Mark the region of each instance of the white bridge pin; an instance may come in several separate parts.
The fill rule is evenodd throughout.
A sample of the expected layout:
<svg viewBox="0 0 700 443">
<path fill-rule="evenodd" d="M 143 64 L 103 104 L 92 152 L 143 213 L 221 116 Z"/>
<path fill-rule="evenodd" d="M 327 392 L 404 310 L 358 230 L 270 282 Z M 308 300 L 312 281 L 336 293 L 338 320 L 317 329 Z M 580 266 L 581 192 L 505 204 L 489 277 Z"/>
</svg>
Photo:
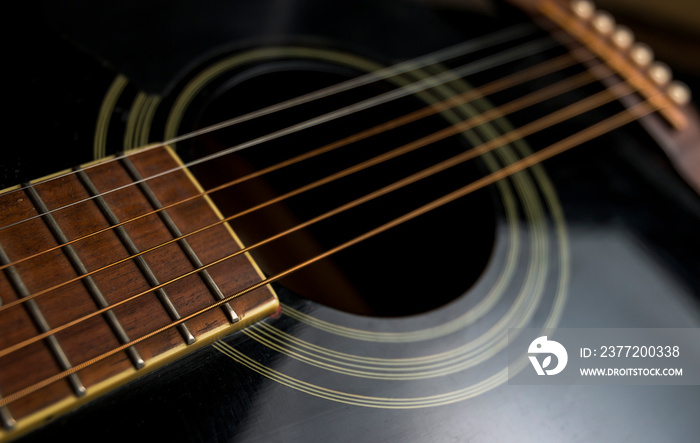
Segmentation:
<svg viewBox="0 0 700 443">
<path fill-rule="evenodd" d="M 585 0 L 576 0 L 572 2 L 572 9 L 576 15 L 580 18 L 584 20 L 588 20 L 592 19 L 594 15 L 596 10 L 594 5 L 591 1 Z"/>
<path fill-rule="evenodd" d="M 663 86 L 669 83 L 672 79 L 672 74 L 671 70 L 668 65 L 662 62 L 656 61 L 650 66 L 648 71 L 649 75 L 656 84 Z"/>
<path fill-rule="evenodd" d="M 685 83 L 678 81 L 674 81 L 667 87 L 667 92 L 670 98 L 677 104 L 682 106 L 688 104 L 691 99 L 691 91 Z"/>
<path fill-rule="evenodd" d="M 641 67 L 646 67 L 652 62 L 654 58 L 654 54 L 651 48 L 647 45 L 643 43 L 635 43 L 632 48 L 630 52 L 630 56 L 637 65 Z"/>
<path fill-rule="evenodd" d="M 598 11 L 592 21 L 593 26 L 601 35 L 606 36 L 610 35 L 614 31 L 615 27 L 615 21 L 613 17 L 608 12 L 604 11 Z"/>
<path fill-rule="evenodd" d="M 630 29 L 623 25 L 619 25 L 613 33 L 611 38 L 616 47 L 620 49 L 626 50 L 630 48 L 634 42 L 634 34 Z"/>
</svg>

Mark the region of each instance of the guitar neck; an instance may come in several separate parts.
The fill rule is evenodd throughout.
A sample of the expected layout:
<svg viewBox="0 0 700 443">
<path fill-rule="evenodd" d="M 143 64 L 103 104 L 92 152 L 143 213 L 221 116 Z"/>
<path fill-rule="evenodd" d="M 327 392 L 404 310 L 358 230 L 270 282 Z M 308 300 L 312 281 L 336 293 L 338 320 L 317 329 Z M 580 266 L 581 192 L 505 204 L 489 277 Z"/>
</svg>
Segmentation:
<svg viewBox="0 0 700 443">
<path fill-rule="evenodd" d="M 0 205 L 7 209 L 0 214 L 0 257 L 3 272 L 0 276 L 0 391 L 1 413 L 5 428 L 33 426 L 59 410 L 70 408 L 128 381 L 219 337 L 265 317 L 277 310 L 277 296 L 266 286 L 212 308 L 216 302 L 264 279 L 249 255 L 241 254 L 214 265 L 206 266 L 241 249 L 241 243 L 196 181 L 169 147 L 157 147 L 89 166 L 0 194 Z"/>
</svg>

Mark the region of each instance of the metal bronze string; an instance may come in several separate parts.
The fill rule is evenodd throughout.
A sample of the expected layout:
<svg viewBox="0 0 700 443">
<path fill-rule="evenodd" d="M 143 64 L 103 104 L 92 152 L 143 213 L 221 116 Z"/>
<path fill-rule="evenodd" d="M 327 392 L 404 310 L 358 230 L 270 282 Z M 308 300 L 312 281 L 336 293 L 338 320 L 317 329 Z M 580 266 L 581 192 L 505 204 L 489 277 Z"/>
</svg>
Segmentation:
<svg viewBox="0 0 700 443">
<path fill-rule="evenodd" d="M 374 192 L 339 207 L 281 233 L 200 267 L 94 312 L 4 349 L 0 351 L 1 357 L 68 328 L 116 307 L 134 300 L 144 295 L 192 275 L 249 251 L 254 248 L 270 242 L 282 236 L 295 231 L 375 198 L 444 170 L 501 146 L 537 132 L 576 116 L 611 102 L 619 97 L 634 92 L 626 83 L 621 81 L 617 85 L 574 103 L 562 109 L 509 132 L 478 146 Z M 453 135 L 464 130 L 468 123 L 478 125 L 484 121 L 470 122 L 480 119 L 476 118 L 446 129 L 460 128 Z M 432 142 L 438 140 L 433 140 L 439 132 L 423 138 Z M 407 145 L 420 144 L 420 140 Z M 248 213 L 257 206 L 243 212 Z M 30 297 L 26 297 L 20 300 L 25 300 Z"/>
<path fill-rule="evenodd" d="M 470 40 L 375 71 L 288 100 L 217 123 L 201 129 L 141 148 L 145 151 L 187 140 L 225 128 L 288 109 L 317 100 L 328 97 L 395 76 L 423 68 L 486 49 L 494 45 L 533 35 L 539 30 L 531 24 L 519 24 L 512 27 Z M 75 173 L 67 172 L 40 181 L 34 184 L 49 182 Z M 123 153 L 106 162 L 113 162 L 124 158 L 127 154 Z M 22 191 L 28 186 L 23 186 L 10 192 Z M 86 169 L 95 166 L 90 164 Z"/>
<path fill-rule="evenodd" d="M 267 201 L 211 224 L 172 239 L 71 279 L 8 303 L 0 307 L 0 312 L 67 285 L 188 237 L 315 188 L 346 176 L 407 153 L 492 120 L 494 118 L 511 113 L 593 82 L 596 77 L 588 71 L 581 73 L 493 109 L 473 119 L 449 127 L 439 132 L 393 150 Z M 26 257 L 0 267 L 0 270 L 93 236 L 208 194 L 225 189 L 250 179 L 329 151 L 396 127 L 418 120 L 466 102 L 471 99 L 502 90 L 507 86 L 511 86 L 520 75 L 514 74 L 482 87 L 459 95 L 345 138 L 317 149 L 271 166 L 182 200 L 110 226 Z M 528 72 L 523 71 L 524 76 L 528 78 L 574 64 L 568 56 L 562 56 L 536 66 Z M 599 73 L 597 78 L 602 78 L 612 74 L 608 71 Z M 599 71 L 607 71 L 602 65 L 597 65 Z"/>
<path fill-rule="evenodd" d="M 124 225 L 193 200 L 228 188 L 241 183 L 312 158 L 370 137 L 405 125 L 433 115 L 468 102 L 473 99 L 501 91 L 578 64 L 590 61 L 594 57 L 590 52 L 580 49 L 539 64 L 472 90 L 468 91 L 379 125 L 276 164 L 259 170 L 192 196 L 151 211 L 79 237 L 62 244 L 26 256 L 4 265 L 0 265 L 0 270 L 10 267 L 96 235 L 109 231 Z M 145 253 L 160 246 L 166 246 L 170 241 L 141 253 Z"/>
<path fill-rule="evenodd" d="M 538 39 L 491 55 L 441 74 L 423 79 L 402 87 L 322 115 L 226 149 L 216 153 L 189 162 L 182 165 L 110 190 L 53 209 L 44 214 L 38 214 L 16 222 L 0 227 L 0 231 L 63 209 L 77 205 L 153 179 L 222 157 L 229 154 L 245 149 L 331 121 L 401 98 L 453 81 L 455 75 L 460 76 L 477 73 L 555 48 L 562 46 L 550 36 Z M 562 31 L 557 34 L 558 39 L 571 39 Z M 75 173 L 70 172 L 53 178 L 51 180 Z M 501 61 L 500 57 L 512 57 Z M 109 161 L 117 161 L 120 157 Z M 18 192 L 21 188 L 10 192 Z M 90 167 L 100 166 L 96 164 Z M 162 146 L 158 144 L 154 147 Z"/>
<path fill-rule="evenodd" d="M 236 298 L 279 280 L 310 265 L 403 223 L 433 210 L 482 188 L 564 152 L 572 148 L 639 119 L 660 109 L 657 104 L 652 103 L 651 98 L 635 105 L 528 156 L 408 213 L 341 244 L 327 251 L 245 289 L 237 292 L 200 310 L 100 355 L 19 391 L 8 395 L 0 400 L 0 407 L 5 406 L 87 367 L 156 335 L 231 301 Z M 58 332 L 56 327 L 52 333 Z"/>
</svg>

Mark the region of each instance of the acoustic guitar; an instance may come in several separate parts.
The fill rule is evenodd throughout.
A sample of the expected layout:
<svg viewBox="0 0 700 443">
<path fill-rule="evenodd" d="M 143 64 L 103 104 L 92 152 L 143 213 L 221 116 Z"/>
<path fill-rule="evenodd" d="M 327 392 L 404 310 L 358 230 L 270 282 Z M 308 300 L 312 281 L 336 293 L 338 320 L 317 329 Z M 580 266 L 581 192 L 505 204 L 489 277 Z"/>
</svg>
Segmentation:
<svg viewBox="0 0 700 443">
<path fill-rule="evenodd" d="M 443 2 L 286 0 L 169 2 L 67 2 L 42 3 L 15 17 L 21 30 L 6 61 L 8 117 L 0 173 L 0 345 L 0 441 L 698 441 L 698 386 L 530 386 L 509 384 L 508 332 L 514 328 L 695 328 L 700 326 L 700 124 L 688 90 L 630 31 L 587 1 L 536 0 Z"/>
</svg>

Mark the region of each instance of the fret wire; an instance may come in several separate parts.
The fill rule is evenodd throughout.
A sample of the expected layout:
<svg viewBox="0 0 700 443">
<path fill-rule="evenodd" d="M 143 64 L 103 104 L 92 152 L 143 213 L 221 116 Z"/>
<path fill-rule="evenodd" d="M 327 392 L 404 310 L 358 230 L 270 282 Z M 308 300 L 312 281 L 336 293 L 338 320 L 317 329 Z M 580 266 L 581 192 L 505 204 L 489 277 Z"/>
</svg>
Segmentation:
<svg viewBox="0 0 700 443">
<path fill-rule="evenodd" d="M 177 242 L 194 268 L 202 268 L 203 264 L 196 253 L 182 233 L 163 206 L 150 187 L 145 181 L 128 156 L 124 156 L 121 161 L 122 164 L 134 181 L 139 182 L 138 187 L 155 210 L 174 238 L 179 238 Z M 223 300 L 225 296 L 206 268 L 199 275 L 216 300 Z M 235 323 L 239 321 L 239 317 L 228 302 L 221 307 L 230 323 Z"/>
<path fill-rule="evenodd" d="M 123 226 L 115 226 L 115 232 L 127 250 L 129 254 L 135 256 L 134 261 L 141 272 L 151 287 L 155 287 L 161 284 L 142 255 L 137 255 L 139 250 Z M 83 185 L 94 198 L 98 206 L 107 220 L 111 225 L 115 225 L 119 224 L 119 220 L 87 175 L 81 168 L 77 173 L 78 177 Z M 160 287 L 154 291 L 158 299 L 172 320 L 179 320 L 181 317 L 164 288 Z M 185 323 L 181 323 L 176 327 L 188 345 L 193 344 L 196 340 L 194 336 Z"/>
<path fill-rule="evenodd" d="M 64 371 L 68 370 L 72 367 L 55 334 L 46 337 L 46 343 L 59 366 Z M 41 333 L 46 333 L 52 329 L 48 323 L 35 300 L 32 299 L 25 302 L 25 307 L 35 324 Z M 18 295 L 23 298 L 28 297 L 30 293 L 19 273 L 13 265 L 4 269 L 5 273 Z M 75 372 L 68 376 L 68 381 L 72 388 L 75 395 L 81 397 L 86 393 L 86 389 L 79 377 Z M 10 263 L 9 258 L 0 244 L 0 262 L 4 264 Z M 32 199 L 32 190 L 35 194 L 33 187 L 29 186 L 25 189 L 27 195 Z"/>
<path fill-rule="evenodd" d="M 85 277 L 81 279 L 86 289 L 100 309 L 110 306 L 91 275 L 84 276 L 89 272 L 72 245 L 66 245 L 69 240 L 51 213 L 48 212 L 48 208 L 38 194 L 33 186 L 30 197 L 35 205 L 44 214 L 44 220 L 56 240 L 59 244 L 64 245 L 63 251 L 73 267 L 78 274 Z M 109 310 L 104 313 L 105 319 L 119 341 L 123 344 L 130 341 L 128 336 L 113 310 Z M 137 350 L 133 347 L 129 347 L 126 352 L 135 368 L 140 370 L 146 364 Z"/>
<path fill-rule="evenodd" d="M 13 429 L 16 424 L 16 420 L 13 417 L 7 406 L 2 406 L 0 409 L 0 424 L 8 431 Z M 0 393 L 0 400 L 2 400 L 2 396 Z"/>
</svg>

